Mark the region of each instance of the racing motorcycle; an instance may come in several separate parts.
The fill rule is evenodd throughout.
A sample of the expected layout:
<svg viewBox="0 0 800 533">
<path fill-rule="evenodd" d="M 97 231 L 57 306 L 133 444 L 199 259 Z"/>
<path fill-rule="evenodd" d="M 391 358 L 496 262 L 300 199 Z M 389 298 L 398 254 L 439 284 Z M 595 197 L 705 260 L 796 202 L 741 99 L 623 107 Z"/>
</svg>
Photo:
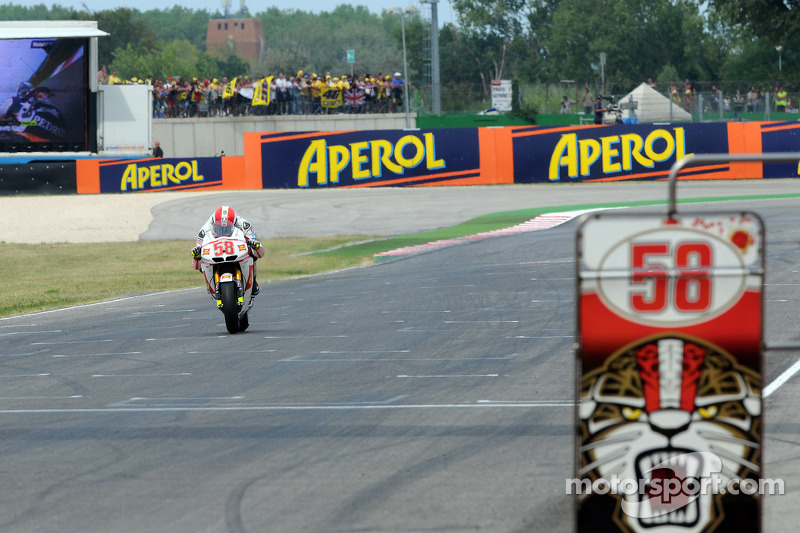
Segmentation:
<svg viewBox="0 0 800 533">
<path fill-rule="evenodd" d="M 28 82 L 21 82 L 18 88 L 17 95 L 9 98 L 0 105 L 0 139 L 6 142 L 52 142 L 65 141 L 68 135 L 67 120 L 60 110 L 51 103 L 49 99 L 53 94 L 52 90 L 46 87 L 34 87 Z"/>
<path fill-rule="evenodd" d="M 244 232 L 236 226 L 231 226 L 228 235 L 221 235 L 206 231 L 201 248 L 200 269 L 204 276 L 209 292 L 224 316 L 227 330 L 232 334 L 245 331 L 249 327 L 248 312 L 252 307 L 254 298 L 252 294 L 253 285 L 254 263 Z"/>
</svg>

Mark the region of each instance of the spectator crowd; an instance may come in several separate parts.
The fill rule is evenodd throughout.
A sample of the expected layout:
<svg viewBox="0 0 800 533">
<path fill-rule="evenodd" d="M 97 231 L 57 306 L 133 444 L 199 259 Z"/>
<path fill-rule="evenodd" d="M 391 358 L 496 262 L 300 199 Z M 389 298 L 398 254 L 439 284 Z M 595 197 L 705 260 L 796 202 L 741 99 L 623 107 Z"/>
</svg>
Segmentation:
<svg viewBox="0 0 800 533">
<path fill-rule="evenodd" d="M 165 80 L 154 79 L 151 75 L 144 79 L 134 77 L 123 81 L 114 70 L 109 74 L 104 64 L 98 72 L 98 84 L 145 84 L 151 87 L 153 100 L 153 116 L 157 118 L 262 115 L 295 115 L 349 113 L 388 113 L 401 112 L 404 108 L 406 82 L 398 71 L 392 75 L 380 73 L 374 76 L 370 74 L 332 76 L 330 71 L 323 75 L 299 71 L 293 77 L 281 73 L 260 78 L 252 78 L 248 76 L 214 78 L 191 78 L 169 77 Z"/>
<path fill-rule="evenodd" d="M 740 88 L 733 95 L 724 93 L 714 84 L 703 103 L 704 111 L 717 112 L 721 109 L 724 112 L 733 112 L 737 114 L 741 112 L 757 113 L 764 112 L 768 101 L 771 111 L 796 113 L 800 111 L 796 102 L 789 97 L 788 93 L 781 84 L 775 86 L 771 92 L 761 87 L 752 86 L 743 94 Z M 695 112 L 698 94 L 691 80 L 687 78 L 681 88 L 671 79 L 669 93 L 674 103 L 681 106 L 690 113 Z M 656 90 L 657 86 L 648 78 L 648 84 Z"/>
</svg>

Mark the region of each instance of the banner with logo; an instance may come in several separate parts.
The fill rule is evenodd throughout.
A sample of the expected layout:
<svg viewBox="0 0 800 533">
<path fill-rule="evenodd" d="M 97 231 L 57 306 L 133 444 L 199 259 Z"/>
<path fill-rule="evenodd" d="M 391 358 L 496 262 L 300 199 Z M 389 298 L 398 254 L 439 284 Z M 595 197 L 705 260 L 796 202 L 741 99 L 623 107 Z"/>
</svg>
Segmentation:
<svg viewBox="0 0 800 533">
<path fill-rule="evenodd" d="M 343 103 L 342 89 L 337 87 L 323 87 L 321 90 L 321 104 L 323 108 L 332 109 L 342 107 Z"/>
<path fill-rule="evenodd" d="M 269 105 L 271 96 L 271 83 L 274 77 L 275 76 L 271 76 L 258 80 L 254 85 L 254 93 L 252 103 L 253 106 L 264 105 Z"/>
<path fill-rule="evenodd" d="M 730 213 L 665 215 L 596 213 L 583 219 L 578 229 L 577 397 L 576 426 L 576 510 L 578 532 L 615 531 L 647 533 L 761 531 L 760 496 L 762 469 L 762 366 L 764 227 L 756 213 Z"/>
<path fill-rule="evenodd" d="M 262 165 L 263 188 L 288 188 L 406 186 L 491 183 L 491 178 L 484 177 L 489 171 L 482 171 L 478 129 L 450 129 L 446 130 L 397 130 L 263 134 L 247 134 L 260 150 Z M 492 163 L 493 158 L 485 157 L 484 167 Z M 486 134 L 493 134 L 495 130 L 487 130 Z"/>
<path fill-rule="evenodd" d="M 673 163 L 692 153 L 754 154 L 796 150 L 800 128 L 796 123 L 735 123 L 722 124 L 693 124 L 605 126 L 462 128 L 417 130 L 376 130 L 293 132 L 247 132 L 243 134 L 243 155 L 238 157 L 235 171 L 232 156 L 224 162 L 225 186 L 236 188 L 246 181 L 248 188 L 417 186 L 426 185 L 469 185 L 511 183 L 565 183 L 665 179 Z M 678 179 L 720 180 L 800 177 L 796 164 L 763 164 L 759 162 L 730 162 L 683 169 Z M 78 162 L 77 188 L 79 193 L 100 192 L 98 157 L 91 165 Z M 171 154 L 193 152 L 201 135 L 175 135 L 169 130 L 175 146 L 167 147 Z M 142 175 L 142 188 L 152 179 L 151 188 L 174 188 L 178 179 L 184 187 L 188 182 L 168 173 L 165 182 L 159 169 L 158 175 Z M 139 167 L 134 174 L 126 175 L 127 191 L 139 189 Z M 215 127 L 236 136 L 234 120 L 227 123 L 217 123 Z M 104 187 L 120 192 L 120 183 L 113 185 L 104 176 Z M 197 158 L 198 172 L 206 177 L 205 184 L 212 173 L 201 172 L 202 158 Z"/>
<path fill-rule="evenodd" d="M 691 153 L 729 153 L 727 124 L 672 124 L 668 125 L 633 125 L 573 127 L 514 127 L 512 132 L 515 176 L 515 183 L 537 183 L 636 180 L 649 180 L 666 178 L 672 165 L 679 159 Z M 712 174 L 728 178 L 729 165 L 719 165 L 712 168 L 696 168 L 681 176 L 702 174 L 713 180 Z"/>
<path fill-rule="evenodd" d="M 223 89 L 222 97 L 225 99 L 232 97 L 235 93 L 236 84 L 237 84 L 238 77 L 234 77 Z"/>
<path fill-rule="evenodd" d="M 214 188 L 222 186 L 222 171 L 221 158 L 215 157 L 190 159 L 154 159 L 132 160 L 110 160 L 99 162 L 100 193 L 117 193 L 156 190 L 180 190 Z"/>
</svg>

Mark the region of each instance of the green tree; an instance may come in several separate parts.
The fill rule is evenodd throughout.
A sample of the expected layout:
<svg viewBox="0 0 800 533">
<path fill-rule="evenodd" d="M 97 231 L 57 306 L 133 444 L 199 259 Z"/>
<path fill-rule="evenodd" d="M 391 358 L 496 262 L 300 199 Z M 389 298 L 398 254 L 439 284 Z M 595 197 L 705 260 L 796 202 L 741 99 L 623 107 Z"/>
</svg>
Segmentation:
<svg viewBox="0 0 800 533">
<path fill-rule="evenodd" d="M 375 15 L 363 6 L 352 7 L 347 5 L 341 5 L 332 11 L 315 14 L 298 10 L 279 10 L 273 7 L 255 15 L 262 20 L 267 43 L 263 63 L 256 68 L 263 72 L 281 72 L 294 74 L 298 70 L 321 74 L 330 71 L 333 75 L 350 74 L 351 65 L 346 62 L 346 50 L 356 50 L 356 63 L 351 66 L 355 73 L 386 71 L 391 68 L 396 69 L 403 63 L 400 49 L 392 34 L 395 24 L 399 36 L 400 20 L 387 14 Z"/>
<path fill-rule="evenodd" d="M 237 76 L 251 74 L 249 63 L 243 58 L 234 54 L 228 54 L 220 57 L 213 57 L 216 62 L 215 76 L 221 79 L 224 75 L 231 79 Z"/>
<path fill-rule="evenodd" d="M 118 8 L 114 10 L 105 10 L 94 13 L 92 18 L 97 21 L 99 29 L 108 33 L 108 37 L 98 39 L 98 64 L 104 64 L 112 66 L 116 49 L 126 50 L 130 47 L 133 52 L 145 56 L 157 49 L 158 40 L 155 32 L 147 26 L 146 22 L 133 10 L 125 8 Z"/>
<path fill-rule="evenodd" d="M 475 82 L 478 78 L 475 72 L 475 64 L 472 57 L 463 53 L 462 42 L 463 37 L 457 26 L 450 24 L 446 24 L 440 30 L 439 36 L 440 54 L 440 73 L 441 79 L 444 84 Z"/>
<path fill-rule="evenodd" d="M 721 17 L 734 24 L 741 25 L 754 37 L 761 37 L 776 43 L 796 43 L 800 36 L 800 5 L 794 0 L 785 1 L 765 0 L 709 0 L 710 7 L 719 12 Z"/>
<path fill-rule="evenodd" d="M 757 80 L 761 79 L 788 80 L 796 79 L 799 71 L 797 60 L 800 56 L 800 18 L 796 2 L 767 2 L 763 0 L 712 0 L 710 4 L 709 12 L 710 30 L 714 35 L 724 35 L 727 46 L 722 56 L 724 65 L 721 75 L 732 80 Z M 779 55 L 781 64 L 779 70 Z"/>
<path fill-rule="evenodd" d="M 548 56 L 553 65 L 553 72 L 559 79 L 570 78 L 595 82 L 601 78 L 600 53 L 605 53 L 607 60 L 604 70 L 608 93 L 626 92 L 648 78 L 656 76 L 666 64 L 673 65 L 685 77 L 708 80 L 714 78 L 721 64 L 719 58 L 709 53 L 709 38 L 704 32 L 704 19 L 699 15 L 696 4 L 680 1 L 658 0 L 645 4 L 635 0 L 565 0 L 560 2 L 553 16 L 552 35 L 547 41 Z"/>
<path fill-rule="evenodd" d="M 473 65 L 470 70 L 480 82 L 482 99 L 489 95 L 491 81 L 516 77 L 520 65 L 530 61 L 531 50 L 525 30 L 524 22 L 531 14 L 532 5 L 525 0 L 453 0 L 453 6 L 458 14 L 459 30 L 456 36 L 460 50 L 472 59 Z"/>
<path fill-rule="evenodd" d="M 166 8 L 162 10 L 150 10 L 137 15 L 154 33 L 160 42 L 169 42 L 175 40 L 182 40 L 192 43 L 198 50 L 206 51 L 206 40 L 208 24 L 211 19 L 223 17 L 218 12 L 210 13 L 205 10 L 195 10 L 181 6 L 175 5 L 170 8 Z"/>
<path fill-rule="evenodd" d="M 6 4 L 0 5 L 0 20 L 9 21 L 53 20 L 75 20 L 79 18 L 79 11 L 72 8 L 65 7 L 55 4 L 50 8 L 43 3 L 26 6 L 13 4 Z"/>
</svg>

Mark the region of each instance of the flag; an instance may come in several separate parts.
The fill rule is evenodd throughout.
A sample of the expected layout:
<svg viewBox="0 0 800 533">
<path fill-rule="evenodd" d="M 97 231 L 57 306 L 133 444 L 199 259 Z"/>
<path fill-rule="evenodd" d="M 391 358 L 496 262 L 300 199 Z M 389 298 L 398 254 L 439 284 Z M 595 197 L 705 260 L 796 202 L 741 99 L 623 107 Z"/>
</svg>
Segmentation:
<svg viewBox="0 0 800 533">
<path fill-rule="evenodd" d="M 232 97 L 234 94 L 235 88 L 237 81 L 238 77 L 235 77 L 225 86 L 222 97 L 225 99 Z"/>
<path fill-rule="evenodd" d="M 337 108 L 342 106 L 342 92 L 341 88 L 325 87 L 321 91 L 321 104 L 323 108 Z"/>
<path fill-rule="evenodd" d="M 344 106 L 354 108 L 363 106 L 365 102 L 365 92 L 363 88 L 352 88 L 344 91 Z"/>
<path fill-rule="evenodd" d="M 254 96 L 252 102 L 252 106 L 261 105 L 269 105 L 270 103 L 271 92 L 270 90 L 271 82 L 275 76 L 270 76 L 257 81 L 254 88 Z"/>
</svg>

